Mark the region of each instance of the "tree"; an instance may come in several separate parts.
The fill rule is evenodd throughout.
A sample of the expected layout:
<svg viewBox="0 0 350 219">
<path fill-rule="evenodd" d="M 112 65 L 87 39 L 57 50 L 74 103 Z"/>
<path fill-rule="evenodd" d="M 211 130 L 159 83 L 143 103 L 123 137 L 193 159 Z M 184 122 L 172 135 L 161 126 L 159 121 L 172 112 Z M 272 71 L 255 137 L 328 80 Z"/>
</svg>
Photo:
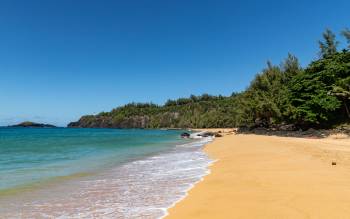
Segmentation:
<svg viewBox="0 0 350 219">
<path fill-rule="evenodd" d="M 320 59 L 311 63 L 302 73 L 293 78 L 289 89 L 291 92 L 291 102 L 293 107 L 293 111 L 291 115 L 292 119 L 297 123 L 304 126 L 330 126 L 336 123 L 343 121 L 347 118 L 349 118 L 350 90 L 350 52 L 346 51 L 339 52 L 325 58 Z"/>
<path fill-rule="evenodd" d="M 288 81 L 294 76 L 298 74 L 301 70 L 301 66 L 300 66 L 298 58 L 290 53 L 288 53 L 288 56 L 281 65 L 281 68 L 284 73 L 285 77 L 283 78 L 287 81 Z"/>
<path fill-rule="evenodd" d="M 343 32 L 342 30 L 342 35 L 346 38 L 349 45 L 348 46 L 349 50 L 350 48 L 350 31 L 347 27 Z"/>
<path fill-rule="evenodd" d="M 327 57 L 337 52 L 337 47 L 339 43 L 339 42 L 335 40 L 335 35 L 331 30 L 327 29 L 326 30 L 323 34 L 324 41 L 319 41 L 320 53 L 321 57 Z"/>
<path fill-rule="evenodd" d="M 313 70 L 309 68 L 303 73 L 293 78 L 290 89 L 291 91 L 291 101 L 293 108 L 290 119 L 300 126 L 307 127 L 316 125 L 320 126 L 323 124 L 327 124 L 335 114 L 334 115 L 335 110 L 339 108 L 340 102 L 337 98 L 328 94 L 327 86 L 324 82 L 319 80 L 320 77 L 317 72 L 313 72 Z"/>
<path fill-rule="evenodd" d="M 340 85 L 334 85 L 332 90 L 330 93 L 335 96 L 342 100 L 343 103 L 347 114 L 348 119 L 350 119 L 350 110 L 348 104 L 348 103 L 350 100 L 350 90 L 349 86 L 350 82 L 350 77 L 346 78 L 348 79 L 343 79 L 344 82 L 341 82 Z M 346 83 L 347 85 L 344 84 Z"/>
<path fill-rule="evenodd" d="M 350 119 L 350 108 L 349 110 L 350 101 L 350 53 L 345 51 L 338 54 L 332 59 L 335 60 L 331 63 L 332 65 L 332 70 L 331 72 L 337 77 L 336 80 L 332 86 L 332 91 L 331 89 L 330 94 L 338 98 L 342 103 L 344 107 L 348 119 Z"/>
<path fill-rule="evenodd" d="M 279 65 L 274 65 L 269 61 L 266 66 L 252 81 L 249 87 L 244 91 L 227 96 L 214 96 L 207 94 L 197 96 L 193 95 L 175 100 L 169 100 L 162 106 L 151 103 L 131 103 L 114 109 L 110 112 L 103 112 L 96 115 L 84 116 L 77 122 L 70 123 L 70 127 L 147 128 L 173 127 L 184 128 L 190 127 L 195 128 L 235 127 L 240 126 L 255 127 L 259 126 L 276 128 L 281 124 L 293 124 L 298 127 L 307 129 L 311 127 L 318 128 L 322 127 L 326 128 L 331 126 L 350 121 L 350 49 L 345 49 L 337 53 L 337 44 L 335 36 L 329 29 L 323 35 L 324 41 L 320 42 L 321 57 L 308 65 L 305 69 L 301 67 L 297 58 L 291 54 Z M 350 41 L 350 30 L 346 29 L 342 34 Z"/>
<path fill-rule="evenodd" d="M 194 102 L 197 102 L 198 100 L 197 96 L 193 95 L 190 95 L 190 99 Z"/>
<path fill-rule="evenodd" d="M 245 97 L 249 101 L 245 102 L 244 107 L 247 115 L 252 115 L 247 117 L 253 121 L 248 121 L 248 123 L 255 123 L 255 125 L 260 125 L 268 126 L 272 125 L 281 121 L 282 117 L 282 113 L 281 111 L 284 100 L 283 95 L 285 89 L 283 87 L 283 73 L 279 66 L 274 66 L 271 62 L 267 62 L 267 67 L 262 73 L 257 75 L 246 92 Z"/>
</svg>

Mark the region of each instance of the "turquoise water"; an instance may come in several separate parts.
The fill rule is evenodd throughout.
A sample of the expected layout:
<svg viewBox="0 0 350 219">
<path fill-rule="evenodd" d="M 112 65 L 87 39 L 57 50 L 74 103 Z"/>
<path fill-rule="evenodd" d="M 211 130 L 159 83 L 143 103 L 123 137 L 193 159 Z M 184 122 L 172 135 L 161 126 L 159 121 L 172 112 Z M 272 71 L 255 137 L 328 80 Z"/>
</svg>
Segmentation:
<svg viewBox="0 0 350 219">
<path fill-rule="evenodd" d="M 177 144 L 186 142 L 179 138 L 180 131 L 144 130 L 93 129 L 44 128 L 0 128 L 0 192 L 6 190 L 33 184 L 45 181 L 59 177 L 70 176 L 76 174 L 92 174 L 119 164 L 169 150 Z"/>
<path fill-rule="evenodd" d="M 0 218 L 33 218 L 37 219 L 56 218 L 74 218 L 78 219 L 87 218 L 161 218 L 167 214 L 167 209 L 186 196 L 189 189 L 204 176 L 209 173 L 208 166 L 212 162 L 202 150 L 202 146 L 212 139 L 180 139 L 181 131 L 171 130 L 142 130 L 90 129 L 46 128 L 0 128 Z"/>
</svg>

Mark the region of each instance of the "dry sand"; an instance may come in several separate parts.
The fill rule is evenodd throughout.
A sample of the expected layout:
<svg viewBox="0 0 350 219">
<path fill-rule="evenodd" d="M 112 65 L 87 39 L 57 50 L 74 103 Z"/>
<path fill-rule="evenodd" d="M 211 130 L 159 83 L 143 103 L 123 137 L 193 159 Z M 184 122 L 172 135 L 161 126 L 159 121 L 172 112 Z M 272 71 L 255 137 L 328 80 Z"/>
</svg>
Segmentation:
<svg viewBox="0 0 350 219">
<path fill-rule="evenodd" d="M 229 218 L 319 218 L 350 218 L 350 139 L 308 139 L 250 135 L 228 135 L 218 138 L 212 143 L 206 146 L 205 151 L 214 159 L 218 161 L 211 167 L 211 174 L 207 176 L 190 191 L 188 196 L 174 207 L 170 209 L 168 218 L 186 219 L 191 218 L 199 219 L 204 218 L 212 219 Z M 334 160 L 338 165 L 331 165 Z"/>
</svg>

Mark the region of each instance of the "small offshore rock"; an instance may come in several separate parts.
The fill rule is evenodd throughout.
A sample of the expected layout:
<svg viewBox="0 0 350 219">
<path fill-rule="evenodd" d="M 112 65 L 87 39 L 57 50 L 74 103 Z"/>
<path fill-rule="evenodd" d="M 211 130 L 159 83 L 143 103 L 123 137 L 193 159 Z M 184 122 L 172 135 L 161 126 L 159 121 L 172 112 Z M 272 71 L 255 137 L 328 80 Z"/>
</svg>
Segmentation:
<svg viewBox="0 0 350 219">
<path fill-rule="evenodd" d="M 185 132 L 181 134 L 181 138 L 189 138 L 190 136 L 190 134 L 186 132 Z"/>
</svg>

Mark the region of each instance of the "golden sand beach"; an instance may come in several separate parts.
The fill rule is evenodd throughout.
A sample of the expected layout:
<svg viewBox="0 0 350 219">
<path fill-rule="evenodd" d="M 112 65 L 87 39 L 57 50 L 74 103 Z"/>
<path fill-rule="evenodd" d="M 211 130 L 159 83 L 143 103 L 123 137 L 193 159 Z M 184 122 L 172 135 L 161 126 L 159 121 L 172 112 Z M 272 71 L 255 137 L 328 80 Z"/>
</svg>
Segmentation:
<svg viewBox="0 0 350 219">
<path fill-rule="evenodd" d="M 236 135 L 232 134 L 217 139 L 206 146 L 205 150 L 213 160 L 217 160 L 210 168 L 212 173 L 208 175 L 190 191 L 188 196 L 170 209 L 168 219 L 181 219 L 194 218 L 198 219 L 245 218 L 350 218 L 350 139 L 313 139 L 250 135 Z M 336 165 L 331 164 L 336 161 Z"/>
</svg>

